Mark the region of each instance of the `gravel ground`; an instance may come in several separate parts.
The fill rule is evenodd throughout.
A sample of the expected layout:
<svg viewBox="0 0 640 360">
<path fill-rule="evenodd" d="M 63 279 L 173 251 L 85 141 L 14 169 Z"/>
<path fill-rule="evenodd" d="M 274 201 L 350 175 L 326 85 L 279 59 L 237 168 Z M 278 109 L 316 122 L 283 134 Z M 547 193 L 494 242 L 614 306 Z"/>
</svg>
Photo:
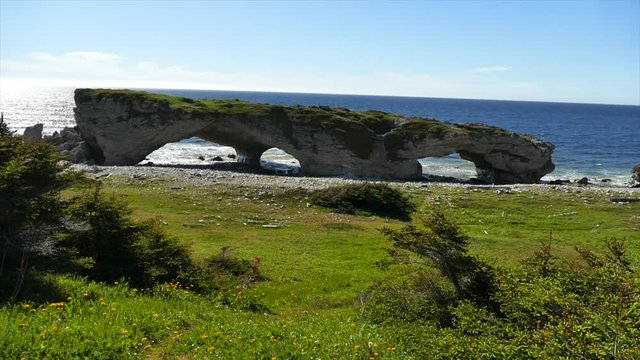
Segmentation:
<svg viewBox="0 0 640 360">
<path fill-rule="evenodd" d="M 75 164 L 74 169 L 86 171 L 88 175 L 100 178 L 115 176 L 122 181 L 162 179 L 172 181 L 174 186 L 194 187 L 207 186 L 217 184 L 224 184 L 242 186 L 276 187 L 285 188 L 303 188 L 312 190 L 337 185 L 370 181 L 384 181 L 379 179 L 371 179 L 336 177 L 316 177 L 288 176 L 250 173 L 232 170 L 222 170 L 200 167 L 174 166 L 102 166 Z M 406 188 L 412 188 L 436 186 L 442 186 L 456 188 L 487 189 L 535 192 L 539 193 L 554 192 L 590 192 L 604 195 L 640 198 L 640 188 L 606 186 L 606 183 L 591 184 L 584 186 L 575 184 L 561 185 L 537 184 L 496 185 L 483 185 L 455 182 L 424 181 L 385 181 Z"/>
</svg>

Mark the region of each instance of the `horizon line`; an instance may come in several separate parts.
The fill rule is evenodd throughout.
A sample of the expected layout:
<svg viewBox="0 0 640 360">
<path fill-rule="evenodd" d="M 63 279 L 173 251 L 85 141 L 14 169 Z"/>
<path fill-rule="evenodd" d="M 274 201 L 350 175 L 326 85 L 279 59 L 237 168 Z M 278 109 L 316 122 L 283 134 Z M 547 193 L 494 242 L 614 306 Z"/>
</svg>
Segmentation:
<svg viewBox="0 0 640 360">
<path fill-rule="evenodd" d="M 637 103 L 611 103 L 594 101 L 592 102 L 560 100 L 513 99 L 499 98 L 444 97 L 440 96 L 411 95 L 381 94 L 352 93 L 313 91 L 297 91 L 230 89 L 218 89 L 209 87 L 205 85 L 201 87 L 191 86 L 183 86 L 179 83 L 174 83 L 176 86 L 166 86 L 168 83 L 161 87 L 153 86 L 135 85 L 137 86 L 122 85 L 126 81 L 99 80 L 95 81 L 87 80 L 61 79 L 19 78 L 10 78 L 0 77 L 0 97 L 6 85 L 3 85 L 4 81 L 10 81 L 31 82 L 20 86 L 32 88 L 38 87 L 51 88 L 59 87 L 62 88 L 95 88 L 141 90 L 175 90 L 198 91 L 242 92 L 265 93 L 296 94 L 321 95 L 351 96 L 374 97 L 390 97 L 424 99 L 447 99 L 456 100 L 489 101 L 522 102 L 545 103 L 589 105 L 629 106 L 636 107 L 640 107 L 640 98 Z M 98 86 L 83 86 L 91 83 L 97 83 Z M 56 80 L 62 83 L 55 84 Z M 108 83 L 112 83 L 111 85 L 103 86 Z"/>
</svg>

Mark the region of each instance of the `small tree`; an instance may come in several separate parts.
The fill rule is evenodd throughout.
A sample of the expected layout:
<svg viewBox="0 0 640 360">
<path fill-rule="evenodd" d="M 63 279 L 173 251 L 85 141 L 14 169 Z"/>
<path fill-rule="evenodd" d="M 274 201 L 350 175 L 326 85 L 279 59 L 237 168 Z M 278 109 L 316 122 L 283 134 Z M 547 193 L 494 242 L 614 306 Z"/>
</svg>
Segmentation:
<svg viewBox="0 0 640 360">
<path fill-rule="evenodd" d="M 59 192 L 77 179 L 77 173 L 65 171 L 67 166 L 61 163 L 61 158 L 50 145 L 43 143 L 25 143 L 20 136 L 15 136 L 8 128 L 2 117 L 0 117 L 0 265 L 0 298 L 12 300 L 18 295 L 30 267 L 33 255 L 50 255 L 56 251 L 54 235 L 61 227 L 64 203 L 59 196 Z"/>
<path fill-rule="evenodd" d="M 468 254 L 468 237 L 462 233 L 457 225 L 451 221 L 440 211 L 434 210 L 430 216 L 422 220 L 423 229 L 411 224 L 399 230 L 393 230 L 388 227 L 381 230 L 386 235 L 396 248 L 410 251 L 416 254 L 428 264 L 433 266 L 445 277 L 450 281 L 454 288 L 459 300 L 471 300 L 479 304 L 488 305 L 492 304 L 491 296 L 495 290 L 493 271 L 490 266 L 475 257 Z"/>
</svg>

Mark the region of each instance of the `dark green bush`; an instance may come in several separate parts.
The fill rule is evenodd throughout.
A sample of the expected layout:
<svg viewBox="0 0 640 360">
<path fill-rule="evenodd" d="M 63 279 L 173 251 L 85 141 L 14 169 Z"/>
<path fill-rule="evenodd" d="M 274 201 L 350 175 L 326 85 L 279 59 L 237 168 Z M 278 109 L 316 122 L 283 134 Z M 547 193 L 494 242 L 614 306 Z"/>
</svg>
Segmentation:
<svg viewBox="0 0 640 360">
<path fill-rule="evenodd" d="M 445 327 L 451 323 L 451 317 L 448 306 L 455 303 L 456 297 L 454 289 L 446 279 L 432 271 L 421 271 L 407 281 L 399 283 L 393 280 L 378 284 L 369 289 L 365 297 L 364 315 L 371 321 L 381 324 L 387 324 L 413 322 L 431 322 Z"/>
<path fill-rule="evenodd" d="M 640 359 L 640 274 L 626 256 L 625 242 L 613 239 L 606 241 L 608 253 L 603 255 L 577 248 L 581 261 L 571 262 L 557 258 L 548 244 L 543 244 L 533 256 L 519 267 L 506 269 L 494 269 L 467 254 L 468 239 L 462 235 L 457 226 L 437 212 L 431 218 L 424 220 L 422 229 L 411 225 L 399 230 L 385 230 L 395 247 L 390 252 L 401 266 L 418 263 L 436 268 L 442 276 L 413 277 L 412 281 L 396 285 L 383 284 L 372 287 L 362 312 L 368 319 L 388 327 L 397 342 L 403 344 L 415 358 L 446 359 L 506 358 L 521 359 Z M 441 286 L 444 278 L 451 287 Z"/>
<path fill-rule="evenodd" d="M 123 278 L 135 286 L 147 287 L 157 283 L 172 282 L 188 279 L 195 270 L 195 266 L 190 258 L 186 247 L 179 243 L 177 239 L 168 236 L 152 221 L 138 223 L 130 219 L 130 211 L 126 205 L 113 197 L 106 197 L 100 191 L 97 187 L 78 198 L 69 207 L 68 212 L 76 227 L 73 231 L 64 236 L 63 244 L 76 259 L 81 259 L 75 263 L 84 265 L 76 270 L 94 280 L 103 281 L 113 281 Z"/>
<path fill-rule="evenodd" d="M 341 213 L 361 215 L 375 215 L 403 220 L 409 220 L 411 215 L 416 208 L 409 198 L 400 191 L 386 184 L 376 183 L 363 183 L 331 187 L 314 191 L 310 197 L 311 202 L 316 205 L 333 209 Z"/>
<path fill-rule="evenodd" d="M 67 167 L 60 162 L 61 158 L 50 145 L 43 143 L 25 143 L 20 136 L 14 136 L 5 123 L 0 119 L 0 300 L 10 300 L 17 296 L 31 268 L 36 264 L 39 256 L 49 256 L 57 251 L 55 235 L 63 227 L 63 208 L 67 205 L 59 198 L 59 192 L 78 179 L 78 173 L 66 171 Z"/>
<path fill-rule="evenodd" d="M 138 287 L 151 287 L 156 284 L 169 282 L 192 286 L 198 290 L 208 290 L 214 282 L 216 290 L 227 284 L 240 284 L 247 286 L 260 279 L 258 257 L 252 261 L 242 261 L 230 258 L 210 259 L 203 268 L 196 266 L 190 258 L 187 248 L 176 239 L 166 235 L 155 221 L 134 222 L 126 204 L 102 194 L 99 186 L 83 195 L 65 202 L 59 197 L 60 191 L 81 180 L 86 180 L 81 173 L 70 171 L 52 147 L 44 143 L 27 143 L 10 131 L 0 118 L 0 301 L 12 301 L 18 298 L 41 299 L 54 292 L 42 281 L 42 274 L 49 271 L 80 273 L 94 280 L 111 282 L 123 279 Z"/>
<path fill-rule="evenodd" d="M 199 280 L 200 288 L 210 291 L 219 290 L 219 289 L 244 288 L 249 286 L 264 279 L 260 272 L 261 259 L 257 256 L 251 260 L 239 259 L 231 256 L 229 247 L 224 247 L 218 255 L 207 258 L 200 267 L 199 272 Z"/>
</svg>

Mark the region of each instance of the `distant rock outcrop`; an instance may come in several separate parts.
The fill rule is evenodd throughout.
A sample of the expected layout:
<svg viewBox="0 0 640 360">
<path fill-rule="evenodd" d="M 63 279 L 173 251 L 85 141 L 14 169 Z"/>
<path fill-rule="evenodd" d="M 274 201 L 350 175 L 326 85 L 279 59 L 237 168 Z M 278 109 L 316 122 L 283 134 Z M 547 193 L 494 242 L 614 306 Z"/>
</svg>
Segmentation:
<svg viewBox="0 0 640 360">
<path fill-rule="evenodd" d="M 91 147 L 88 146 L 86 142 L 82 138 L 77 127 L 66 127 L 59 132 L 55 132 L 49 136 L 45 136 L 43 140 L 53 145 L 57 151 L 61 153 L 67 160 L 76 163 L 82 162 L 91 164 L 95 162 L 95 157 Z"/>
<path fill-rule="evenodd" d="M 76 89 L 75 94 L 75 116 L 79 130 L 97 163 L 108 165 L 132 165 L 142 161 L 148 154 L 167 143 L 194 136 L 234 147 L 240 158 L 250 165 L 258 167 L 262 153 L 273 146 L 279 148 L 299 159 L 302 174 L 322 176 L 345 175 L 402 179 L 419 179 L 422 175 L 421 167 L 417 160 L 426 157 L 440 157 L 455 153 L 475 164 L 479 179 L 489 183 L 534 183 L 555 168 L 550 158 L 555 146 L 529 136 L 516 134 L 499 128 L 479 124 L 459 125 L 440 122 L 432 119 L 412 118 L 376 111 L 357 112 L 339 108 L 294 106 L 288 107 L 253 103 L 236 100 L 196 100 L 125 90 Z"/>
<path fill-rule="evenodd" d="M 39 123 L 32 126 L 26 127 L 23 133 L 23 139 L 24 141 L 32 143 L 42 141 L 42 138 L 43 124 Z"/>
</svg>

